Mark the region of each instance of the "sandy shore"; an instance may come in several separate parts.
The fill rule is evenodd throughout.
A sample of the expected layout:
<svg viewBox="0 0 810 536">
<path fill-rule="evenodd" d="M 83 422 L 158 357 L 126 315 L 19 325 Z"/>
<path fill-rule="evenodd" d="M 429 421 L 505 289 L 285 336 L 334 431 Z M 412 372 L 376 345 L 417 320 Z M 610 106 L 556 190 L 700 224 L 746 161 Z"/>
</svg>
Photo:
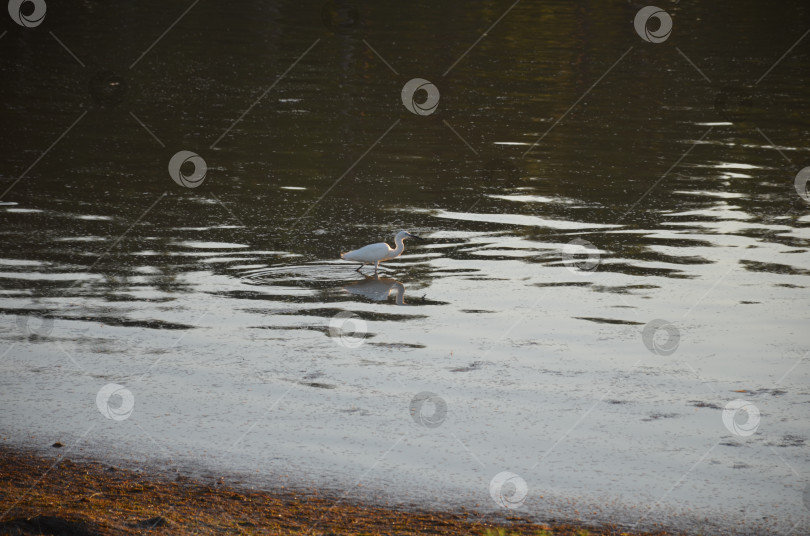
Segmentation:
<svg viewBox="0 0 810 536">
<path fill-rule="evenodd" d="M 236 489 L 221 483 L 211 485 L 181 477 L 136 472 L 99 463 L 70 461 L 69 457 L 50 459 L 3 447 L 0 451 L 0 534 L 45 534 L 78 536 L 140 534 L 144 532 L 172 534 L 220 534 L 407 535 L 424 534 L 584 536 L 631 536 L 615 527 L 593 527 L 531 524 L 517 516 L 504 520 L 486 519 L 468 511 L 448 512 L 404 511 L 347 502 L 317 493 L 261 492 Z M 657 536 L 672 534 L 658 531 Z"/>
</svg>

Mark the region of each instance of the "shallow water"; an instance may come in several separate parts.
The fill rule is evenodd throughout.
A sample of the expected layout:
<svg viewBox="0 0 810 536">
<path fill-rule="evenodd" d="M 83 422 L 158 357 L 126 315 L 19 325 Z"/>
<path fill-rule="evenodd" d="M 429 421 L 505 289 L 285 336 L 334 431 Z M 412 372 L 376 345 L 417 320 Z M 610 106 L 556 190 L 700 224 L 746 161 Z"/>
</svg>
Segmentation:
<svg viewBox="0 0 810 536">
<path fill-rule="evenodd" d="M 644 42 L 632 22 L 641 5 L 590 6 L 560 1 L 539 5 L 395 3 L 357 6 L 357 24 L 346 4 L 251 3 L 239 9 L 206 2 L 187 4 L 51 6 L 42 25 L 26 29 L 7 19 L 0 42 L 2 76 L 0 314 L 0 432 L 6 442 L 44 450 L 60 440 L 69 454 L 189 471 L 263 488 L 316 486 L 348 497 L 436 508 L 471 507 L 483 512 L 650 527 L 655 523 L 705 533 L 809 533 L 808 304 L 810 277 L 810 204 L 797 194 L 793 178 L 810 162 L 807 88 L 810 9 L 801 2 L 783 10 L 725 2 L 661 5 L 673 19 L 673 34 L 662 44 Z M 340 251 L 391 238 L 402 227 L 422 236 L 375 278 L 338 259 Z M 421 117 L 405 109 L 401 89 L 416 77 L 432 81 L 441 93 L 436 112 Z M 171 180 L 168 162 L 181 149 L 201 155 L 208 173 L 193 190 Z M 737 399 L 750 411 L 723 410 Z"/>
</svg>

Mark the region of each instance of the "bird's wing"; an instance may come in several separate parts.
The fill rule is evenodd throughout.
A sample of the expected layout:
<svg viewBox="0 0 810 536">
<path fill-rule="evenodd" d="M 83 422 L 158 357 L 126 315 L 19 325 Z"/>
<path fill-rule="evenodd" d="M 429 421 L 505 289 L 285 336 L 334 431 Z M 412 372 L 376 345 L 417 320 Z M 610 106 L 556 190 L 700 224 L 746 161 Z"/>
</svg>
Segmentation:
<svg viewBox="0 0 810 536">
<path fill-rule="evenodd" d="M 343 259 L 352 261 L 368 263 L 374 263 L 384 258 L 389 254 L 390 248 L 386 243 L 378 243 L 365 246 L 356 250 L 350 251 L 342 254 Z"/>
</svg>

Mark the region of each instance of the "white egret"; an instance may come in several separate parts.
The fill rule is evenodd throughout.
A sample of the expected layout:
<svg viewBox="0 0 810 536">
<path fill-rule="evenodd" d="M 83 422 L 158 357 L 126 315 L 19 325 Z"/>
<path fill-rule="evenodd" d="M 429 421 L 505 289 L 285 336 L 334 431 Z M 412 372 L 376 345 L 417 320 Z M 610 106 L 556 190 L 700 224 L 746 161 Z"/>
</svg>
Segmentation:
<svg viewBox="0 0 810 536">
<path fill-rule="evenodd" d="M 375 264 L 375 275 L 378 269 L 379 263 L 385 261 L 398 257 L 404 250 L 404 239 L 411 238 L 421 240 L 421 238 L 408 232 L 403 230 L 396 234 L 395 239 L 396 248 L 391 248 L 387 243 L 383 242 L 367 245 L 361 248 L 340 254 L 342 259 L 361 263 L 356 271 L 360 271 L 365 264 Z"/>
</svg>

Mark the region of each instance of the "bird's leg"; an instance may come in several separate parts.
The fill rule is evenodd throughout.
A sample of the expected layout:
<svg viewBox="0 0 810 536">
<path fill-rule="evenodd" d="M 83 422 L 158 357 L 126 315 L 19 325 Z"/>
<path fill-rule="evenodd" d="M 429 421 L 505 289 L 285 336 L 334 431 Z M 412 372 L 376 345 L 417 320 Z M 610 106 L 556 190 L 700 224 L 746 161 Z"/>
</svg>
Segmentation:
<svg viewBox="0 0 810 536">
<path fill-rule="evenodd" d="M 379 264 L 379 262 L 378 260 L 375 264 L 375 276 L 378 272 Z"/>
<path fill-rule="evenodd" d="M 361 263 L 360 266 L 354 271 L 360 272 L 360 271 L 363 267 L 365 265 Z"/>
</svg>

